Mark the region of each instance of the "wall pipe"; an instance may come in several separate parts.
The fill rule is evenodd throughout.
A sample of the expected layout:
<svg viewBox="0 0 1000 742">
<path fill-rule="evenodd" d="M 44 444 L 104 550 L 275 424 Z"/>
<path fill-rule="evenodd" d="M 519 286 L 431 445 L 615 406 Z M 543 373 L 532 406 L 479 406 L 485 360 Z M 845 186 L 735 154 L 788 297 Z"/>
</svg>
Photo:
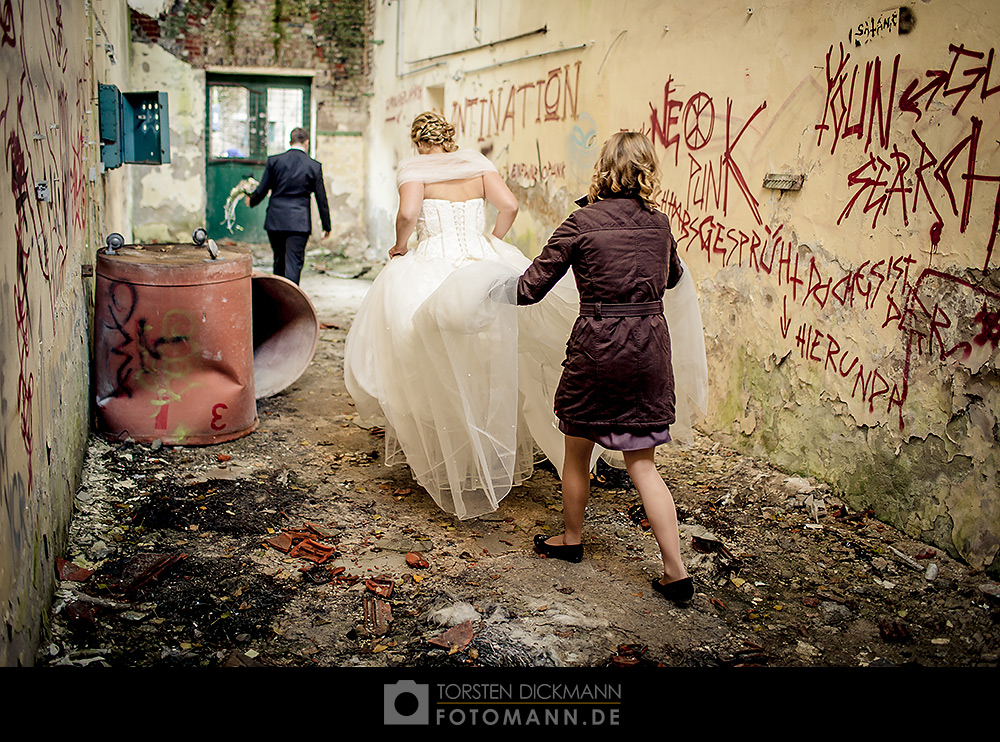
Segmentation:
<svg viewBox="0 0 1000 742">
<path fill-rule="evenodd" d="M 554 54 L 585 48 L 593 42 L 587 42 L 575 46 L 557 49 L 524 56 L 469 70 L 462 70 L 460 74 L 465 75 L 499 67 L 509 64 L 522 61 L 529 59 L 542 57 Z"/>
<path fill-rule="evenodd" d="M 423 58 L 405 62 L 408 64 L 413 64 L 471 52 L 505 43 L 540 34 L 546 34 L 548 30 L 547 25 L 538 29 L 495 41 L 464 49 L 430 56 Z"/>
</svg>

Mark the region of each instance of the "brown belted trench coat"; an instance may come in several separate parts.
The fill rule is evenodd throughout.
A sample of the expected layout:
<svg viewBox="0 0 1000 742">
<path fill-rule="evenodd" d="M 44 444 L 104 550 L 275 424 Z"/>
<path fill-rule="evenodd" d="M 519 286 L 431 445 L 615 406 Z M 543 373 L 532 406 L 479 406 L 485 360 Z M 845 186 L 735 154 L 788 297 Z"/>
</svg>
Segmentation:
<svg viewBox="0 0 1000 742">
<path fill-rule="evenodd" d="M 638 198 L 622 197 L 601 200 L 575 211 L 557 228 L 538 257 L 518 280 L 517 304 L 531 304 L 539 301 L 572 266 L 582 308 L 570 335 L 562 376 L 554 399 L 557 418 L 571 424 L 638 432 L 663 428 L 674 421 L 675 396 L 669 331 L 660 305 L 665 289 L 674 287 L 681 278 L 682 268 L 666 214 L 650 209 Z"/>
</svg>

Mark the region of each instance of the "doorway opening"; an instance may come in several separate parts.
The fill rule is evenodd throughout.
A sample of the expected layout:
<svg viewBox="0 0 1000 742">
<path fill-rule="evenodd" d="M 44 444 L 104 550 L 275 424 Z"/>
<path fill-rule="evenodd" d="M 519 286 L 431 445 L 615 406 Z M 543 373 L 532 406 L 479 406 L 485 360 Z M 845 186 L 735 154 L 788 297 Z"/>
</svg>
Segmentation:
<svg viewBox="0 0 1000 742">
<path fill-rule="evenodd" d="M 228 238 L 247 243 L 267 243 L 267 236 L 263 226 L 266 208 L 263 204 L 251 210 L 242 205 L 237 208 L 237 219 L 232 232 L 226 227 L 225 204 L 232 189 L 244 178 L 253 177 L 260 181 L 268 156 L 282 153 L 288 149 L 290 132 L 296 127 L 309 127 L 311 104 L 311 78 L 208 73 L 206 79 L 206 230 L 213 239 Z"/>
</svg>

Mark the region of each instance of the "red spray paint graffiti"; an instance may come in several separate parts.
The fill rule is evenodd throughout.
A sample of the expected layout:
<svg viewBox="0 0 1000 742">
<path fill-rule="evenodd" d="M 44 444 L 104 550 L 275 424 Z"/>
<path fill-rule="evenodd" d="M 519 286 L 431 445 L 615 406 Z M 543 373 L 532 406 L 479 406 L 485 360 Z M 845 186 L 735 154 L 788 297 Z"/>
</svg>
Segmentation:
<svg viewBox="0 0 1000 742">
<path fill-rule="evenodd" d="M 836 52 L 831 45 L 826 55 L 825 73 L 826 93 L 822 119 L 816 126 L 818 148 L 828 141 L 830 154 L 834 154 L 842 142 L 853 139 L 863 143 L 867 159 L 846 175 L 851 196 L 836 223 L 840 224 L 854 213 L 870 216 L 873 230 L 894 204 L 905 226 L 922 206 L 935 216 L 929 234 L 932 249 L 939 245 L 948 209 L 958 220 L 959 231 L 964 234 L 970 225 L 976 194 L 984 192 L 984 186 L 992 186 L 992 204 L 992 223 L 981 268 L 989 270 L 1000 224 L 1000 173 L 980 173 L 977 157 L 981 147 L 983 120 L 975 115 L 969 116 L 967 134 L 947 152 L 936 154 L 914 128 L 906 142 L 892 143 L 891 121 L 903 115 L 912 115 L 916 124 L 939 93 L 942 100 L 957 96 L 950 114 L 956 118 L 972 93 L 978 90 L 981 103 L 1000 92 L 1000 83 L 990 87 L 995 49 L 984 52 L 966 49 L 962 44 L 948 46 L 952 60 L 947 69 L 927 69 L 924 76 L 930 81 L 922 85 L 919 77 L 912 80 L 897 98 L 896 94 L 900 55 L 893 57 L 890 74 L 879 57 L 864 63 L 851 63 L 851 56 L 841 44 Z"/>
<path fill-rule="evenodd" d="M 32 319 L 42 316 L 32 304 L 47 291 L 49 298 L 47 309 L 55 326 L 57 298 L 66 287 L 65 276 L 70 242 L 86 224 L 83 197 L 84 102 L 80 97 L 80 80 L 68 79 L 69 51 L 63 33 L 62 4 L 53 2 L 23 2 L 4 0 L 0 5 L 0 48 L 5 68 L 23 70 L 21 76 L 9 75 L 0 120 L 0 134 L 14 202 L 13 236 L 15 244 L 13 293 L 15 312 L 15 334 L 18 356 L 17 409 L 23 446 L 27 457 L 27 490 L 33 490 L 34 410 L 35 357 L 40 327 L 32 327 Z M 35 186 L 39 181 L 48 184 L 51 201 L 36 199 Z M 41 43 L 23 44 L 28 27 Z"/>
<path fill-rule="evenodd" d="M 676 99 L 672 76 L 668 78 L 664 86 L 664 96 L 661 110 L 650 103 L 650 137 L 654 146 L 663 146 L 668 153 L 673 150 L 675 167 L 679 162 L 681 134 L 688 149 L 690 163 L 688 199 L 688 206 L 700 205 L 712 196 L 716 207 L 722 209 L 723 216 L 728 216 L 730 183 L 734 183 L 757 223 L 762 224 L 758 202 L 751 190 L 734 153 L 741 140 L 756 118 L 767 107 L 764 101 L 740 126 L 733 114 L 733 101 L 729 98 L 726 103 L 724 148 L 719 157 L 717 170 L 713 161 L 700 161 L 690 152 L 703 149 L 710 143 L 715 129 L 715 107 L 713 99 L 704 92 L 695 93 L 686 102 Z M 675 132 L 674 127 L 683 121 L 682 126 Z"/>
<path fill-rule="evenodd" d="M 455 126 L 457 133 L 462 136 L 476 134 L 480 142 L 506 132 L 509 124 L 512 139 L 530 123 L 560 122 L 577 118 L 581 62 L 577 61 L 572 67 L 568 65 L 550 70 L 544 78 L 489 90 L 488 94 L 453 102 L 451 121 Z"/>
<path fill-rule="evenodd" d="M 782 340 L 793 342 L 801 362 L 815 365 L 847 396 L 862 401 L 869 414 L 890 416 L 902 430 L 905 426 L 904 409 L 918 358 L 947 366 L 967 360 L 975 348 L 1000 345 L 1000 296 L 972 275 L 964 278 L 926 267 L 909 251 L 843 268 L 832 258 L 815 254 L 781 223 L 763 225 L 756 198 L 743 175 L 741 151 L 750 139 L 747 134 L 768 106 L 764 101 L 744 119 L 736 118 L 732 98 L 721 112 L 707 91 L 679 97 L 683 85 L 667 75 L 662 102 L 650 103 L 649 135 L 668 163 L 685 170 L 686 183 L 655 194 L 659 206 L 669 215 L 681 250 L 699 252 L 709 264 L 744 267 L 778 287 L 780 304 L 778 327 Z M 916 216 L 929 217 L 931 256 L 949 224 L 964 234 L 980 210 L 992 216 L 982 269 L 988 273 L 1000 220 L 1000 174 L 986 171 L 980 161 L 985 144 L 983 116 L 971 114 L 960 125 L 959 136 L 944 147 L 916 128 L 936 97 L 951 102 L 952 119 L 975 101 L 986 103 L 1000 88 L 993 76 L 994 49 L 983 52 L 951 44 L 949 65 L 927 70 L 923 80 L 902 78 L 900 56 L 856 61 L 841 47 L 829 47 L 824 68 L 825 100 L 815 127 L 815 145 L 832 155 L 854 145 L 864 154 L 844 175 L 848 188 L 836 225 L 860 218 L 874 229 L 885 219 L 907 227 Z M 836 327 L 842 306 L 869 317 L 873 327 L 898 331 L 900 363 L 870 358 Z M 738 193 L 754 220 L 749 229 L 731 207 L 730 193 Z M 906 135 L 897 122 L 908 115 L 913 122 Z M 704 156 L 713 148 L 719 159 Z M 684 177 L 664 180 L 675 184 Z"/>
</svg>

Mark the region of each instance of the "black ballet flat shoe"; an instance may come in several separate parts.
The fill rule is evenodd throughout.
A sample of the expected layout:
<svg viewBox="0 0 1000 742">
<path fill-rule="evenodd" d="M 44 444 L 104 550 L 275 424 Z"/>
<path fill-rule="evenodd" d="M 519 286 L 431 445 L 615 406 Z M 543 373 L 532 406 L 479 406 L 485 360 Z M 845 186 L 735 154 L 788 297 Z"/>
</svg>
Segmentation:
<svg viewBox="0 0 1000 742">
<path fill-rule="evenodd" d="M 667 599 L 677 603 L 687 603 L 692 599 L 694 592 L 693 581 L 691 577 L 680 579 L 666 584 L 661 584 L 658 578 L 652 580 L 652 588 Z"/>
<path fill-rule="evenodd" d="M 541 534 L 534 537 L 534 551 L 539 554 L 548 558 L 554 558 L 559 559 L 573 563 L 581 563 L 583 556 L 583 549 L 582 544 L 568 545 L 553 545 L 545 543 L 549 536 Z"/>
</svg>

